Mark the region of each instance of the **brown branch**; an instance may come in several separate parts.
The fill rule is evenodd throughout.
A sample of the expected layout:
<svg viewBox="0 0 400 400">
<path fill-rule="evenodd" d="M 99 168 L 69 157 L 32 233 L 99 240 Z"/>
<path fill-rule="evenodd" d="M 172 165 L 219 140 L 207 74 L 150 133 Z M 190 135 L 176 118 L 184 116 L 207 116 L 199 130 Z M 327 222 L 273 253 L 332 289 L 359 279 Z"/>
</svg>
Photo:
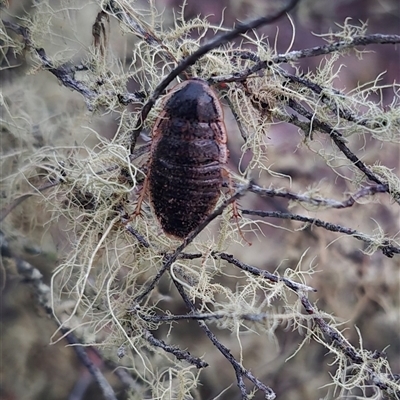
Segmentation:
<svg viewBox="0 0 400 400">
<path fill-rule="evenodd" d="M 144 337 L 152 346 L 161 348 L 166 352 L 173 354 L 178 360 L 184 360 L 191 364 L 196 366 L 199 369 L 208 367 L 208 363 L 207 363 L 196 357 L 194 357 L 187 351 L 182 350 L 175 346 L 170 345 L 166 344 L 163 340 L 155 338 L 153 334 L 149 330 L 145 329 L 144 332 Z"/>
<path fill-rule="evenodd" d="M 128 225 L 127 227 L 126 225 L 126 230 L 133 236 L 134 236 L 143 247 L 148 248 L 150 247 L 150 245 L 146 238 L 141 235 L 132 227 Z"/>
</svg>

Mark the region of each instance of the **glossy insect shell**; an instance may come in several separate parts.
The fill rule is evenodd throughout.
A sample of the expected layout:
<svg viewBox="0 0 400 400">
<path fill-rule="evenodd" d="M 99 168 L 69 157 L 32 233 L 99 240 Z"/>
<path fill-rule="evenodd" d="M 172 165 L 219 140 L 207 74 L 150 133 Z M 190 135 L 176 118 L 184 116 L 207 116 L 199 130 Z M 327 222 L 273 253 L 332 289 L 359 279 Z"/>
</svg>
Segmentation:
<svg viewBox="0 0 400 400">
<path fill-rule="evenodd" d="M 174 87 L 164 99 L 162 109 L 154 126 L 148 177 L 150 200 L 156 216 L 166 234 L 179 238 L 184 238 L 196 228 L 213 210 L 218 200 L 223 179 L 222 174 L 228 157 L 226 128 L 223 119 L 223 111 L 219 99 L 205 81 L 198 79 L 190 79 Z"/>
</svg>

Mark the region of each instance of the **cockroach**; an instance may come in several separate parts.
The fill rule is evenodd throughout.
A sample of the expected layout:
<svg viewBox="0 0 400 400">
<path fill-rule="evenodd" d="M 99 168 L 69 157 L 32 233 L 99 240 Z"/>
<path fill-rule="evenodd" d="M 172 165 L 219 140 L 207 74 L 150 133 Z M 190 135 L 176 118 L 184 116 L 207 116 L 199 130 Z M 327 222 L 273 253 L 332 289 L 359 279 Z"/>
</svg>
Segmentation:
<svg viewBox="0 0 400 400">
<path fill-rule="evenodd" d="M 222 106 L 217 96 L 204 80 L 197 78 L 192 78 L 177 85 L 167 94 L 162 104 L 162 109 L 156 121 L 152 131 L 152 141 L 148 169 L 148 173 L 143 190 L 143 195 L 148 187 L 151 206 L 163 230 L 166 234 L 180 239 L 184 238 L 205 220 L 215 207 L 219 197 L 228 156 L 226 127 L 224 123 Z M 141 198 L 138 205 L 140 210 Z"/>
</svg>

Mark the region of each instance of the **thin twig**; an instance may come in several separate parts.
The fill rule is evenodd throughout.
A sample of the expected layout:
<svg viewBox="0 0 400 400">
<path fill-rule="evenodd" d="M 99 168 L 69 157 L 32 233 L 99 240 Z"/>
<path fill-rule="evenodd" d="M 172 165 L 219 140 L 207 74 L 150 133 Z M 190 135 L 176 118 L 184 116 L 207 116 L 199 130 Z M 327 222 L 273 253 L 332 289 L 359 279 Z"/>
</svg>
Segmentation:
<svg viewBox="0 0 400 400">
<path fill-rule="evenodd" d="M 319 56 L 360 46 L 365 46 L 375 44 L 400 44 L 400 35 L 369 34 L 371 35 L 357 35 L 347 39 L 333 42 L 323 45 L 291 52 L 273 57 L 271 61 L 275 64 L 288 63 L 304 58 Z"/>
<path fill-rule="evenodd" d="M 223 252 L 218 252 L 220 253 L 215 253 L 215 257 L 218 257 L 236 266 L 245 271 L 250 273 L 255 276 L 259 276 L 272 282 L 275 283 L 283 282 L 287 287 L 295 291 L 310 292 L 317 292 L 317 290 L 307 285 L 299 283 L 289 279 L 269 272 L 252 266 L 242 262 L 233 257 L 233 256 Z"/>
<path fill-rule="evenodd" d="M 136 238 L 141 245 L 146 248 L 149 248 L 150 246 L 149 242 L 147 241 L 145 237 L 144 237 L 132 227 L 129 224 L 126 228 L 127 231 Z"/>
<path fill-rule="evenodd" d="M 313 320 L 325 337 L 329 338 L 331 344 L 340 350 L 341 353 L 345 355 L 348 360 L 366 370 L 373 385 L 377 386 L 381 390 L 385 392 L 390 398 L 396 399 L 400 398 L 400 386 L 394 376 L 389 376 L 376 370 L 376 359 L 383 358 L 374 356 L 369 357 L 367 352 L 362 353 L 348 342 L 338 330 L 330 325 L 322 318 L 320 313 L 316 307 L 312 305 L 307 296 L 300 292 L 297 293 L 304 308 L 309 315 L 313 316 Z M 375 353 L 369 352 L 371 354 Z"/>
<path fill-rule="evenodd" d="M 311 121 L 313 126 L 322 131 L 328 134 L 333 141 L 339 149 L 346 157 L 349 160 L 372 181 L 377 183 L 381 185 L 385 185 L 381 178 L 377 176 L 354 154 L 346 145 L 341 134 L 330 126 L 330 125 L 316 118 L 314 114 L 306 109 L 306 108 L 297 102 L 291 99 L 289 99 L 288 105 L 295 111 L 299 114 L 305 117 Z M 392 197 L 400 204 L 400 194 L 396 193 L 391 193 Z M 388 186 L 387 191 L 390 194 L 390 190 Z"/>
<path fill-rule="evenodd" d="M 4 26 L 22 36 L 24 41 L 25 45 L 35 53 L 41 62 L 42 66 L 45 68 L 60 80 L 63 85 L 82 94 L 86 101 L 89 109 L 91 110 L 90 101 L 94 100 L 97 95 L 97 93 L 79 81 L 72 79 L 71 74 L 71 69 L 61 66 L 56 67 L 48 57 L 44 49 L 35 47 L 31 39 L 29 29 L 8 21 L 3 21 Z"/>
<path fill-rule="evenodd" d="M 85 67 L 80 65 L 76 66 L 64 65 L 56 66 L 53 62 L 47 55 L 45 49 L 35 47 L 30 36 L 30 32 L 29 29 L 9 21 L 2 21 L 5 27 L 22 36 L 25 46 L 31 50 L 39 59 L 42 66 L 44 68 L 54 75 L 64 86 L 78 92 L 84 97 L 86 105 L 89 111 L 93 111 L 93 103 L 98 96 L 99 95 L 97 91 L 91 89 L 81 81 L 74 79 L 74 73 L 78 70 L 82 71 L 88 69 Z M 144 98 L 142 93 L 129 93 L 125 94 L 109 93 L 109 95 L 116 95 L 121 104 L 126 105 L 133 102 L 142 103 Z"/>
<path fill-rule="evenodd" d="M 204 256 L 202 253 L 184 253 L 182 252 L 179 257 L 181 259 L 191 260 L 201 258 Z"/>
<path fill-rule="evenodd" d="M 296 101 L 289 98 L 288 105 L 296 112 L 309 120 L 311 129 L 315 128 L 324 132 L 327 133 L 339 149 L 345 156 L 349 160 L 372 181 L 378 184 L 386 187 L 386 192 L 390 194 L 395 201 L 400 205 L 400 194 L 392 190 L 380 177 L 375 174 L 347 147 L 346 142 L 341 133 L 334 129 L 327 123 L 318 119 L 313 113 L 309 111 L 302 105 Z M 268 106 L 263 102 L 260 101 L 255 104 L 262 108 Z M 292 123 L 296 122 L 295 115 L 290 121 Z M 303 130 L 303 121 L 300 126 Z M 306 136 L 310 132 L 305 132 Z"/>
<path fill-rule="evenodd" d="M 297 201 L 301 203 L 305 203 L 313 205 L 313 206 L 337 209 L 342 209 L 352 207 L 358 199 L 365 197 L 374 195 L 378 193 L 383 193 L 387 192 L 388 186 L 386 185 L 376 185 L 366 186 L 350 196 L 347 200 L 341 201 L 325 198 L 315 197 L 291 192 L 285 189 L 281 189 L 263 188 L 253 183 L 249 187 L 250 192 L 260 195 L 262 197 L 278 197 L 285 198 L 289 200 Z"/>
<path fill-rule="evenodd" d="M 337 106 L 336 102 L 331 100 L 328 93 L 331 92 L 335 95 L 344 98 L 346 95 L 335 89 L 331 88 L 326 88 L 310 80 L 303 77 L 297 76 L 289 73 L 282 68 L 278 67 L 281 75 L 289 80 L 293 83 L 296 83 L 308 88 L 310 90 L 319 96 L 319 98 L 335 115 L 339 115 L 343 119 L 356 124 L 360 126 L 367 127 L 371 129 L 378 128 L 380 125 L 375 121 L 370 121 L 366 118 L 360 117 L 352 113 L 349 109 L 341 108 Z"/>
<path fill-rule="evenodd" d="M 124 10 L 122 4 L 118 4 L 115 0 L 110 0 L 105 6 L 105 11 L 110 13 L 110 15 L 114 16 L 121 22 L 127 26 L 134 34 L 145 41 L 150 47 L 163 49 L 163 55 L 170 61 L 176 63 L 176 60 L 168 50 L 168 49 L 163 43 L 161 39 L 157 37 L 153 31 L 148 26 L 144 28 L 144 23 L 139 21 L 133 17 L 131 12 L 128 10 Z"/>
<path fill-rule="evenodd" d="M 380 185 L 386 186 L 386 192 L 390 194 L 395 201 L 400 205 L 400 193 L 393 191 L 380 177 L 375 174 L 347 147 L 345 138 L 343 138 L 342 134 L 333 128 L 327 123 L 319 119 L 311 112 L 298 102 L 290 98 L 287 101 L 289 106 L 300 115 L 306 118 L 310 121 L 310 129 L 304 133 L 308 135 L 311 130 L 315 128 L 323 132 L 327 133 L 339 149 L 345 156 L 351 162 L 372 181 Z M 257 102 L 253 102 L 253 105 L 262 109 L 268 109 L 268 105 L 264 102 L 258 100 Z M 298 126 L 302 129 L 304 128 L 304 122 L 301 122 L 294 116 L 287 121 L 293 123 L 299 122 Z"/>
<path fill-rule="evenodd" d="M 166 352 L 173 354 L 178 360 L 184 360 L 191 364 L 196 366 L 199 369 L 208 367 L 209 364 L 200 359 L 201 358 L 194 357 L 187 351 L 182 350 L 175 346 L 170 345 L 166 344 L 163 340 L 155 338 L 150 331 L 145 329 L 144 332 L 144 338 L 153 346 L 158 347 L 162 349 Z"/>
<path fill-rule="evenodd" d="M 294 62 L 300 59 L 324 55 L 331 53 L 353 48 L 359 46 L 365 46 L 373 44 L 400 44 L 400 35 L 393 35 L 371 34 L 372 35 L 359 36 L 355 36 L 346 40 L 337 41 L 325 45 L 299 50 L 289 52 L 285 54 L 279 54 L 269 59 L 256 62 L 256 64 L 239 72 L 229 75 L 220 76 L 209 78 L 214 83 L 218 83 L 222 82 L 226 83 L 242 81 L 251 75 L 259 71 L 267 68 L 275 64 L 289 63 Z"/>
<path fill-rule="evenodd" d="M 182 320 L 200 320 L 207 321 L 205 320 L 213 321 L 211 320 L 231 319 L 244 320 L 254 322 L 261 322 L 270 317 L 269 313 L 245 314 L 239 314 L 225 313 L 221 314 L 213 313 L 202 313 L 200 314 L 195 314 L 173 315 L 156 315 L 138 314 L 140 318 L 147 322 L 155 323 L 166 322 L 174 322 Z"/>
<path fill-rule="evenodd" d="M 386 257 L 392 258 L 396 254 L 400 254 L 400 247 L 394 246 L 389 239 L 380 239 L 374 240 L 369 236 L 356 230 L 328 222 L 315 218 L 307 217 L 296 214 L 280 212 L 281 211 L 271 211 L 255 210 L 241 209 L 242 214 L 259 216 L 265 218 L 276 218 L 304 222 L 308 223 L 312 226 L 320 227 L 333 232 L 343 233 L 353 237 L 371 246 L 373 246 L 381 250 Z"/>
</svg>

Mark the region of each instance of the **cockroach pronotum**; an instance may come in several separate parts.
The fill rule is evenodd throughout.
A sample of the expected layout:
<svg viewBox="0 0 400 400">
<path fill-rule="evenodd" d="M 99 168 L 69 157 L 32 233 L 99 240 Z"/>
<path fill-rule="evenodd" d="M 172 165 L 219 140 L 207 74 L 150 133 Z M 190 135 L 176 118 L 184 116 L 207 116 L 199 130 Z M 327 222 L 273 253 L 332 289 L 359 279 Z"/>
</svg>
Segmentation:
<svg viewBox="0 0 400 400">
<path fill-rule="evenodd" d="M 176 85 L 163 101 L 162 109 L 153 128 L 148 174 L 143 189 L 143 196 L 148 186 L 151 205 L 165 233 L 178 238 L 184 238 L 203 222 L 215 207 L 220 195 L 220 191 L 223 181 L 223 172 L 228 157 L 226 128 L 224 123 L 222 106 L 217 96 L 205 81 L 197 78 L 193 78 Z M 140 200 L 138 206 L 140 212 Z"/>
</svg>

